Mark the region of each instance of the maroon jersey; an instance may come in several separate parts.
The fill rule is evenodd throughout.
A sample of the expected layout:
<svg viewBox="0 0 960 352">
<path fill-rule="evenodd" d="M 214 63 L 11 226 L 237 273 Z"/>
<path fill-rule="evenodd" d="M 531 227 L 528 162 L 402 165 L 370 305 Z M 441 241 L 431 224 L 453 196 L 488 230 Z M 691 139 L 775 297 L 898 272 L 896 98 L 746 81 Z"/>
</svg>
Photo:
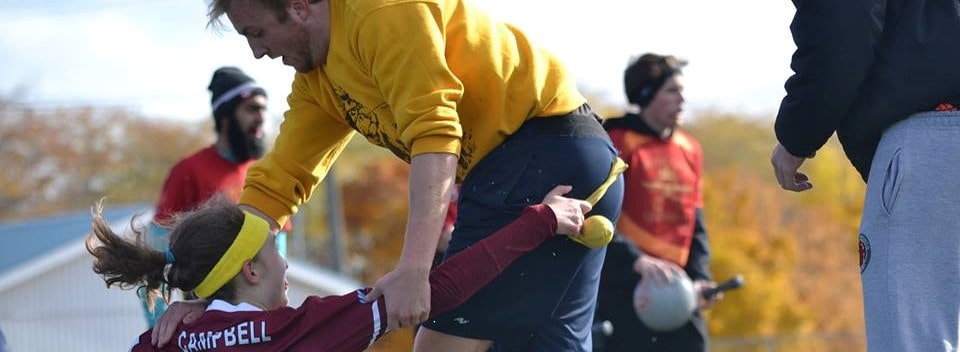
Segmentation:
<svg viewBox="0 0 960 352">
<path fill-rule="evenodd" d="M 353 351 L 362 351 L 384 334 L 386 328 L 385 309 L 380 301 L 365 304 L 360 302 L 365 289 L 344 295 L 323 297 L 309 296 L 299 308 L 285 307 L 270 311 L 248 310 L 244 311 L 242 307 L 253 307 L 244 303 L 237 307 L 221 301 L 215 301 L 197 322 L 181 326 L 174 338 L 162 351 L 326 351 L 330 352 Z M 157 351 L 150 344 L 150 333 L 142 334 L 138 344 L 132 351 Z"/>
<path fill-rule="evenodd" d="M 285 307 L 269 311 L 247 310 L 242 308 L 255 309 L 247 303 L 234 306 L 218 300 L 194 323 L 181 325 L 174 337 L 161 351 L 297 351 L 358 352 L 367 348 L 385 333 L 386 325 L 385 297 L 373 302 L 365 302 L 364 296 L 370 289 L 366 288 L 342 296 L 310 297 L 298 308 Z M 501 273 L 512 261 L 535 248 L 554 235 L 557 229 L 556 217 L 550 208 L 543 204 L 527 207 L 518 219 L 507 226 L 448 259 L 430 274 L 431 296 L 431 316 L 435 316 L 461 304 Z M 158 351 L 150 343 L 151 331 L 141 335 L 132 351 Z M 219 307 L 234 307 L 219 311 Z"/>
</svg>

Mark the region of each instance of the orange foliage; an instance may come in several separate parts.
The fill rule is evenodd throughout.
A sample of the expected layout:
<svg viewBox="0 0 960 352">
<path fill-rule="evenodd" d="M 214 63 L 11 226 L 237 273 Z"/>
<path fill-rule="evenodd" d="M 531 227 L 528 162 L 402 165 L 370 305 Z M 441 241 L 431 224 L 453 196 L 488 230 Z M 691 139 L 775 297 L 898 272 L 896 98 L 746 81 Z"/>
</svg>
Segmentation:
<svg viewBox="0 0 960 352">
<path fill-rule="evenodd" d="M 783 191 L 776 185 L 769 163 L 769 154 L 775 142 L 768 121 L 743 119 L 730 115 L 699 116 L 689 128 L 701 141 L 705 154 L 705 210 L 713 255 L 712 270 L 719 281 L 743 272 L 747 283 L 742 289 L 729 293 L 724 300 L 708 313 L 711 334 L 717 337 L 773 337 L 778 351 L 841 350 L 863 350 L 863 324 L 856 236 L 864 185 L 842 155 L 836 143 L 830 143 L 818 152 L 818 156 L 803 167 L 815 184 L 814 190 L 800 194 Z M 841 339 L 816 338 L 816 336 L 848 336 Z M 741 346 L 732 350 L 744 350 Z"/>
<path fill-rule="evenodd" d="M 374 159 L 361 166 L 356 178 L 344 182 L 342 189 L 344 204 L 343 211 L 348 235 L 347 246 L 347 261 L 352 264 L 362 283 L 369 285 L 393 269 L 402 250 L 408 207 L 408 174 L 409 166 L 394 157 Z M 390 334 L 375 344 L 371 350 L 380 352 L 395 351 L 409 351 L 412 347 L 412 329 L 405 329 Z"/>
<path fill-rule="evenodd" d="M 347 252 L 353 262 L 360 261 L 364 264 L 358 273 L 362 283 L 371 284 L 394 268 L 402 248 L 408 205 L 408 165 L 394 158 L 388 158 L 362 165 L 361 177 L 345 182 L 342 187 L 344 203 L 343 211 L 348 235 Z"/>
<path fill-rule="evenodd" d="M 153 203 L 158 195 L 167 171 L 179 159 L 211 141 L 210 127 L 202 124 L 188 124 L 151 120 L 122 109 L 85 107 L 69 107 L 50 109 L 35 108 L 0 98 L 0 152 L 4 157 L 4 167 L 0 169 L 0 218 L 5 219 L 28 217 L 87 208 L 97 200 L 106 196 L 112 204 L 135 202 Z"/>
</svg>

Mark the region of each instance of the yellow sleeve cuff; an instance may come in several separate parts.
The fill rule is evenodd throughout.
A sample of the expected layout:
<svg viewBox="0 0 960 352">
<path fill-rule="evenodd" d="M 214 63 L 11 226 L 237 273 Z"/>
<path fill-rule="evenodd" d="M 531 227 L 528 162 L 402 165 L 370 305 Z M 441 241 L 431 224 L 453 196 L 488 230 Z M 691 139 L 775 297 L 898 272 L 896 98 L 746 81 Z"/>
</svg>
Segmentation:
<svg viewBox="0 0 960 352">
<path fill-rule="evenodd" d="M 411 148 L 411 157 L 421 154 L 428 153 L 447 153 L 459 156 L 461 145 L 461 140 L 456 137 L 436 135 L 434 136 L 427 136 L 416 139 Z"/>
<path fill-rule="evenodd" d="M 240 204 L 250 206 L 262 212 L 277 222 L 280 228 L 283 228 L 286 222 L 289 218 L 291 214 L 297 212 L 297 207 L 293 205 L 292 209 L 268 194 L 257 188 L 247 185 L 239 201 Z"/>
</svg>

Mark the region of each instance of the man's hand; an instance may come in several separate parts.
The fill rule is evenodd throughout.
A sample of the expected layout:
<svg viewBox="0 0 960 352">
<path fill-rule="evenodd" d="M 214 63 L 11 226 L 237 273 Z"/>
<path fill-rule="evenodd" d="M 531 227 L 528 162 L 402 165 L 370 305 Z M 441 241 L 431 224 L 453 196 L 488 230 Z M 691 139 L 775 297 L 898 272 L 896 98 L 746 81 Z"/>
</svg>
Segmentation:
<svg viewBox="0 0 960 352">
<path fill-rule="evenodd" d="M 400 328 L 412 327 L 424 321 L 429 317 L 430 305 L 430 288 L 428 277 L 454 184 L 458 159 L 457 155 L 446 153 L 422 153 L 411 158 L 409 200 L 410 204 L 407 219 L 403 248 L 399 262 L 395 269 L 378 280 L 367 297 L 371 300 L 386 296 L 385 302 L 387 314 L 388 329 L 394 331 Z"/>
<path fill-rule="evenodd" d="M 656 286 L 661 286 L 672 281 L 675 275 L 680 276 L 687 276 L 681 267 L 675 264 L 649 255 L 643 254 L 634 262 L 634 270 L 641 275 L 642 279 L 640 284 L 645 286 L 640 289 L 643 294 L 635 303 L 638 308 L 645 308 L 650 302 L 649 297 L 645 294 L 650 291 L 646 285 L 652 284 Z"/>
<path fill-rule="evenodd" d="M 419 268 L 399 266 L 379 280 L 367 296 L 368 301 L 372 301 L 384 296 L 389 297 L 385 300 L 387 313 L 388 331 L 395 331 L 402 328 L 412 327 L 424 321 L 429 317 L 430 305 L 429 267 Z"/>
<path fill-rule="evenodd" d="M 648 255 L 643 254 L 634 262 L 634 270 L 644 278 L 644 281 L 651 282 L 659 286 L 672 281 L 675 274 L 681 276 L 686 275 L 682 268 L 674 263 L 667 261 Z"/>
<path fill-rule="evenodd" d="M 566 185 L 558 185 L 545 196 L 542 203 L 548 206 L 554 212 L 558 225 L 556 233 L 566 235 L 579 236 L 584 222 L 584 214 L 589 212 L 592 208 L 589 202 L 565 197 L 562 196 L 568 193 L 572 190 L 572 186 Z"/>
<path fill-rule="evenodd" d="M 152 330 L 151 337 L 151 344 L 160 348 L 164 347 L 172 338 L 181 322 L 185 324 L 191 323 L 201 316 L 209 304 L 207 300 L 199 300 L 181 301 L 173 302 L 158 320 Z"/>
<path fill-rule="evenodd" d="M 778 142 L 772 153 L 771 160 L 775 175 L 779 184 L 783 189 L 793 191 L 800 192 L 808 190 L 813 187 L 812 183 L 807 175 L 797 171 L 804 162 L 806 158 L 794 156 Z"/>
<path fill-rule="evenodd" d="M 696 295 L 698 302 L 698 308 L 702 310 L 703 309 L 707 309 L 711 307 L 716 304 L 719 300 L 723 298 L 723 293 L 719 292 L 708 298 L 703 297 L 703 291 L 714 288 L 717 286 L 716 282 L 705 280 L 695 280 L 693 283 L 694 291 Z"/>
</svg>

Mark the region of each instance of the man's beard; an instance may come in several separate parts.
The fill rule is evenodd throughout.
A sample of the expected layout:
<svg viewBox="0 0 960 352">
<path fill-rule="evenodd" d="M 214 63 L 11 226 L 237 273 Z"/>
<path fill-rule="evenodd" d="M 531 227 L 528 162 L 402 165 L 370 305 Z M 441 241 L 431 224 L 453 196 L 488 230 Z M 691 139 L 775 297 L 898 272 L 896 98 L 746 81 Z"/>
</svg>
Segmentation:
<svg viewBox="0 0 960 352">
<path fill-rule="evenodd" d="M 321 65 L 317 61 L 311 51 L 310 46 L 310 36 L 307 31 L 301 26 L 294 37 L 295 45 L 301 49 L 296 51 L 296 58 L 298 58 L 300 62 L 292 62 L 296 71 L 302 73 L 311 72 Z"/>
<path fill-rule="evenodd" d="M 262 157 L 265 149 L 264 147 L 263 138 L 256 138 L 249 135 L 248 131 L 242 130 L 235 117 L 227 124 L 228 132 L 228 139 L 231 151 L 236 162 L 241 163 L 253 159 L 258 159 Z"/>
</svg>

